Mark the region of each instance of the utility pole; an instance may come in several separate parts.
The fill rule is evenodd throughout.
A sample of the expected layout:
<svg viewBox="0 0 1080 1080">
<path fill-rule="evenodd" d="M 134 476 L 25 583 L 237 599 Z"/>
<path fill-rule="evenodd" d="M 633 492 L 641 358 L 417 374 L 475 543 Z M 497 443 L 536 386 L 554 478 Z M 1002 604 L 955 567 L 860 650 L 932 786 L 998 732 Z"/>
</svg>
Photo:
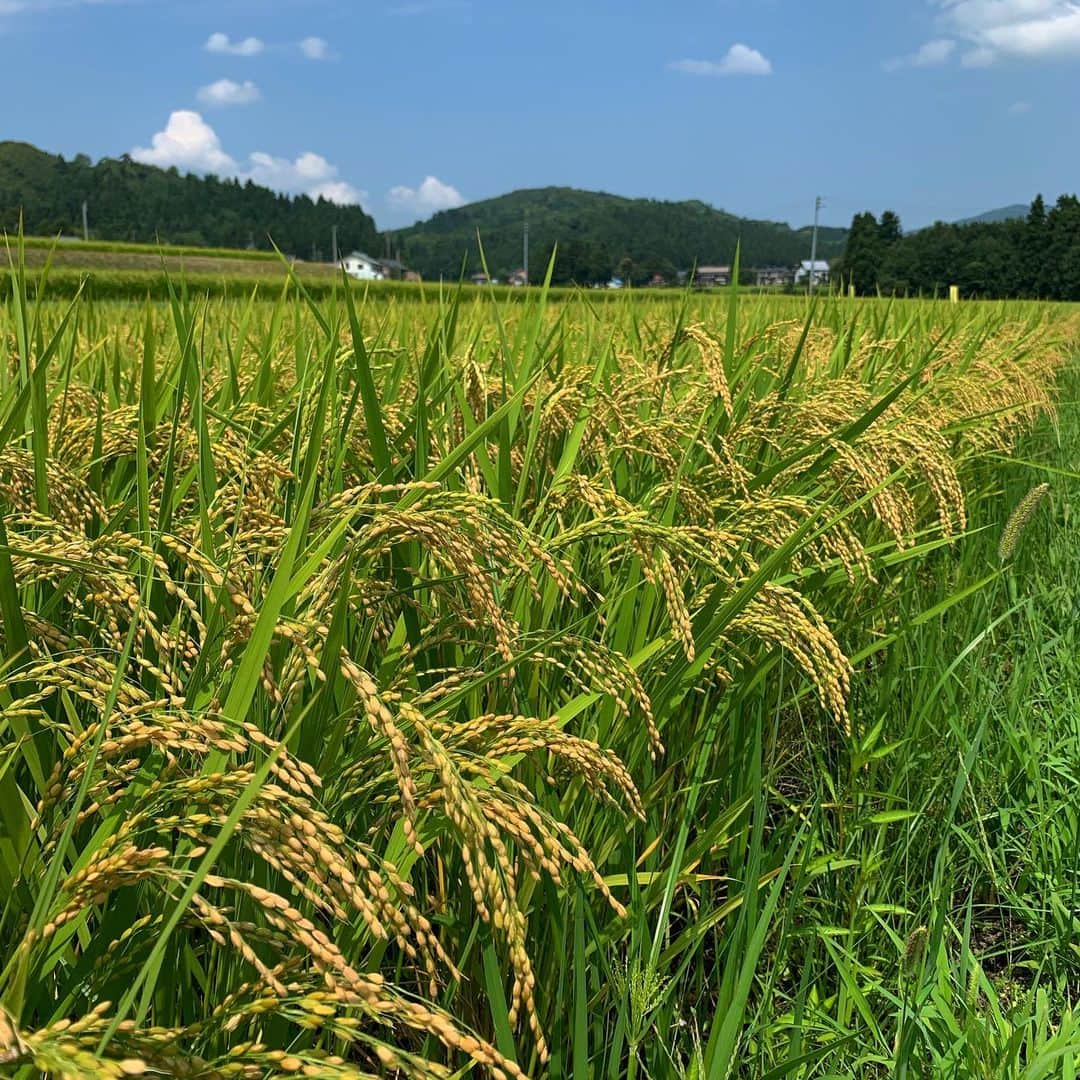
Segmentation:
<svg viewBox="0 0 1080 1080">
<path fill-rule="evenodd" d="M 526 286 L 529 282 L 529 225 L 527 215 L 524 220 L 523 231 L 523 269 Z"/>
<path fill-rule="evenodd" d="M 819 222 L 820 214 L 823 204 L 823 199 L 820 195 L 816 197 L 815 204 L 814 222 L 812 236 L 811 261 L 809 276 L 809 294 L 812 295 L 815 287 L 816 273 L 816 262 Z"/>
<path fill-rule="evenodd" d="M 82 204 L 82 214 L 83 236 L 84 242 L 89 240 L 88 231 L 88 204 L 85 199 Z"/>
<path fill-rule="evenodd" d="M 335 223 L 332 227 L 332 261 L 336 268 L 339 261 L 337 230 L 337 226 Z"/>
</svg>

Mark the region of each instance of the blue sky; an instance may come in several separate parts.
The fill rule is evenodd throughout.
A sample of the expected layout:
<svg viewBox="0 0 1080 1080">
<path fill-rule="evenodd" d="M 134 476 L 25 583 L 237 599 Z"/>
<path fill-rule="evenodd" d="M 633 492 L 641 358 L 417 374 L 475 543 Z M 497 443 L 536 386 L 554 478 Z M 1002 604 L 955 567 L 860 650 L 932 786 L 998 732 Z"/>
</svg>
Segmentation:
<svg viewBox="0 0 1080 1080">
<path fill-rule="evenodd" d="M 0 0 L 0 46 L 9 94 L 0 133 L 66 155 L 133 156 L 164 165 L 252 177 L 273 187 L 363 203 L 382 227 L 400 226 L 442 208 L 524 187 L 561 184 L 657 198 L 697 198 L 742 215 L 806 224 L 816 193 L 826 196 L 825 222 L 845 225 L 856 210 L 895 208 L 909 227 L 1080 188 L 1076 103 L 1080 98 L 1080 4 L 1069 0 L 662 0 L 351 0 L 186 0 Z"/>
</svg>

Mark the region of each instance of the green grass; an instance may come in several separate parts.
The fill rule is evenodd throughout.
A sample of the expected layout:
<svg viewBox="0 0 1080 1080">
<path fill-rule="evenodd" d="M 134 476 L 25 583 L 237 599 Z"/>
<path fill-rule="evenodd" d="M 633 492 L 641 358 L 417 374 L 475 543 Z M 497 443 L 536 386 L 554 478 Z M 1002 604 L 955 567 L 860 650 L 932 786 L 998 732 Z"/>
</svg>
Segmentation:
<svg viewBox="0 0 1080 1080">
<path fill-rule="evenodd" d="M 1074 1077 L 1080 1040 L 1076 1014 L 1080 667 L 1076 651 L 1080 429 L 1073 311 L 1045 307 L 667 294 L 607 294 L 380 284 L 332 292 L 302 278 L 270 291 L 161 276 L 146 300 L 53 273 L 42 296 L 16 264 L 0 312 L 0 597 L 0 1071 L 109 1077 L 123 1069 L 193 1075 L 434 1076 L 498 1068 L 557 1078 Z M 997 556 L 1002 527 L 1025 493 L 1044 480 L 1052 486 L 1005 564 Z"/>
</svg>

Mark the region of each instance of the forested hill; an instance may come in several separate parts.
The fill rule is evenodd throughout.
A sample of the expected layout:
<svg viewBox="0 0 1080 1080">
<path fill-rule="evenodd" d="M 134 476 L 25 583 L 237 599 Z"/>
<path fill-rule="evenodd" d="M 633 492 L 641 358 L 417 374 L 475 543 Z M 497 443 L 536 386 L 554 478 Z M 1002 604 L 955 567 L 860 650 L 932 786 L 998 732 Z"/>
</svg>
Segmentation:
<svg viewBox="0 0 1080 1080">
<path fill-rule="evenodd" d="M 530 230 L 530 272 L 534 279 L 541 275 L 556 241 L 559 249 L 556 281 L 600 281 L 612 273 L 646 279 L 656 272 L 670 278 L 676 270 L 698 265 L 730 263 L 740 240 L 743 266 L 792 265 L 810 256 L 810 228 L 794 229 L 784 224 L 738 218 L 699 201 L 671 202 L 629 198 L 568 188 L 527 189 L 439 213 L 435 217 L 394 234 L 406 261 L 426 277 L 457 276 L 465 256 L 470 274 L 481 267 L 476 237 L 478 232 L 490 272 L 501 277 L 522 265 L 522 224 L 527 217 Z M 822 228 L 819 235 L 819 256 L 827 259 L 843 252 L 846 229 Z"/>
<path fill-rule="evenodd" d="M 1027 204 L 1013 204 L 1008 206 L 999 208 L 985 212 L 976 216 L 960 220 L 956 223 L 962 225 L 973 224 L 994 224 L 1006 221 L 1022 219 L 1026 217 L 1029 209 Z"/>
<path fill-rule="evenodd" d="M 337 224 L 339 249 L 378 249 L 378 233 L 373 219 L 357 206 L 341 206 L 303 196 L 289 197 L 252 183 L 192 175 L 136 163 L 127 158 L 103 159 L 94 164 L 83 154 L 69 161 L 21 142 L 0 142 L 0 230 L 15 231 L 21 209 L 28 235 L 82 235 L 81 208 L 84 200 L 88 201 L 91 237 L 103 240 L 156 242 L 224 247 L 271 249 L 270 237 L 283 252 L 310 259 L 316 245 L 329 261 L 332 227 Z"/>
</svg>

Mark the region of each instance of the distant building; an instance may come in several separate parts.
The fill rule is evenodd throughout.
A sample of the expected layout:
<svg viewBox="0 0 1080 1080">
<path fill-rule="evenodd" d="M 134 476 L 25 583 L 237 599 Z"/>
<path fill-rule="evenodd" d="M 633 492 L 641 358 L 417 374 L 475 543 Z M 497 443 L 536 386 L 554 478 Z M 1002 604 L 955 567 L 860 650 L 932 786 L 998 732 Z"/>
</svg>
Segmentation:
<svg viewBox="0 0 1080 1080">
<path fill-rule="evenodd" d="M 818 260 L 814 262 L 803 260 L 795 271 L 794 282 L 796 286 L 808 284 L 813 273 L 813 283 L 815 287 L 821 285 L 827 284 L 829 280 L 830 269 L 828 261 Z"/>
<path fill-rule="evenodd" d="M 650 279 L 647 284 L 647 287 L 663 287 L 667 285 L 667 281 L 663 275 L 656 273 Z"/>
<path fill-rule="evenodd" d="M 385 276 L 382 272 L 379 261 L 361 252 L 354 252 L 342 258 L 342 266 L 348 275 L 359 280 L 380 280 Z"/>
<path fill-rule="evenodd" d="M 411 282 L 420 282 L 422 278 L 419 272 L 407 268 L 403 273 L 403 280 Z"/>
<path fill-rule="evenodd" d="M 406 272 L 406 267 L 400 260 L 391 258 L 378 259 L 378 266 L 383 278 L 390 280 L 402 280 Z"/>
<path fill-rule="evenodd" d="M 794 272 L 790 267 L 776 266 L 766 266 L 754 270 L 755 285 L 759 287 L 782 287 L 792 284 L 794 277 Z"/>
<path fill-rule="evenodd" d="M 696 267 L 693 276 L 693 284 L 699 288 L 723 287 L 730 284 L 732 271 L 730 266 L 706 265 Z"/>
<path fill-rule="evenodd" d="M 624 287 L 624 282 L 622 278 L 617 276 L 613 276 L 606 285 L 606 288 L 611 289 L 620 289 Z"/>
<path fill-rule="evenodd" d="M 506 281 L 508 285 L 519 287 L 524 286 L 528 284 L 528 279 L 524 269 L 517 269 L 507 276 Z"/>
<path fill-rule="evenodd" d="M 488 274 L 482 271 L 477 272 L 472 274 L 470 278 L 471 282 L 475 285 L 483 285 L 492 283 L 492 282 Z"/>
</svg>

